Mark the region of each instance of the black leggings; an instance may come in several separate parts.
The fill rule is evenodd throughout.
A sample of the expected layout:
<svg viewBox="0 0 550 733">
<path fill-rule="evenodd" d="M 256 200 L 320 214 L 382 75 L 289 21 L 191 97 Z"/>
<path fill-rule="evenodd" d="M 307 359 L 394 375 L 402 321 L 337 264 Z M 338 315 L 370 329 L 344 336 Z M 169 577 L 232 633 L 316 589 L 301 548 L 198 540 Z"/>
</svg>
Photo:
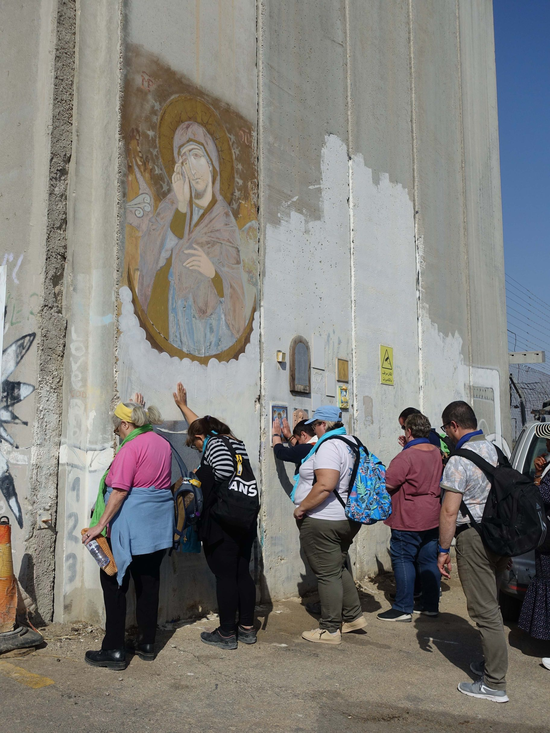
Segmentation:
<svg viewBox="0 0 550 733">
<path fill-rule="evenodd" d="M 204 545 L 205 556 L 209 567 L 216 577 L 216 589 L 221 633 L 225 635 L 233 635 L 236 630 L 236 616 L 238 611 L 240 626 L 253 626 L 256 590 L 254 581 L 251 576 L 249 569 L 252 547 L 256 536 L 247 535 L 243 537 L 225 533 L 225 538 L 211 545 Z"/>
<path fill-rule="evenodd" d="M 132 561 L 125 575 L 122 585 L 118 586 L 117 575 L 111 576 L 100 570 L 100 574 L 106 612 L 106 631 L 102 646 L 103 650 L 124 649 L 126 610 L 126 595 L 129 586 L 130 572 L 134 581 L 136 596 L 136 617 L 141 636 L 141 643 L 148 644 L 153 644 L 155 640 L 158 612 L 160 577 L 160 566 L 166 550 L 160 550 L 153 553 L 132 556 Z"/>
</svg>

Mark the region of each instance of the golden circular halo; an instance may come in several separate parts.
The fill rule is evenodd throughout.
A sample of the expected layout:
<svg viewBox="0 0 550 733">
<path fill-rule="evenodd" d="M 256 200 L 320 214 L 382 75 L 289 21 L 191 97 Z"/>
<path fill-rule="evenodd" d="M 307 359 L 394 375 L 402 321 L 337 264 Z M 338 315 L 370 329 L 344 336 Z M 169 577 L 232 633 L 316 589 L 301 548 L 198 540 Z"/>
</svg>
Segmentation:
<svg viewBox="0 0 550 733">
<path fill-rule="evenodd" d="M 174 171 L 175 163 L 173 151 L 173 143 L 175 132 L 182 123 L 189 121 L 194 121 L 203 126 L 214 140 L 218 152 L 220 168 L 220 191 L 226 202 L 230 204 L 234 189 L 235 175 L 233 153 L 228 135 L 218 115 L 215 110 L 199 98 L 183 95 L 178 95 L 167 102 L 159 114 L 158 123 L 158 145 L 162 163 L 170 182 Z"/>
</svg>

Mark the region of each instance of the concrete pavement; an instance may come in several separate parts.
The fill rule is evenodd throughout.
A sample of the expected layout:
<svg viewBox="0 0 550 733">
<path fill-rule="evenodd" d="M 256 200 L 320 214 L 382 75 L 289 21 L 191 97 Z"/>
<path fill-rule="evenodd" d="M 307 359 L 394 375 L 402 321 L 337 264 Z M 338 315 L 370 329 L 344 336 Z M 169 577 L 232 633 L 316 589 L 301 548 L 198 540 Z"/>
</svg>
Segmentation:
<svg viewBox="0 0 550 733">
<path fill-rule="evenodd" d="M 444 591 L 439 619 L 416 617 L 411 624 L 379 622 L 375 617 L 378 610 L 390 607 L 384 593 L 391 587 L 388 575 L 364 585 L 363 604 L 369 623 L 366 632 L 346 635 L 341 646 L 331 647 L 301 641 L 300 633 L 317 625 L 297 599 L 258 609 L 259 643 L 252 647 L 243 645 L 233 652 L 223 652 L 200 643 L 199 631 L 214 626 L 215 620 L 202 619 L 193 623 L 168 625 L 159 634 L 159 657 L 150 664 L 135 657 L 123 673 L 85 666 L 83 659 L 85 650 L 99 647 L 101 631 L 87 625 L 52 625 L 46 629 L 47 647 L 21 658 L 0 658 L 1 733 L 64 733 L 82 729 L 96 733 L 186 732 L 215 733 L 262 731 L 368 732 L 373 731 L 475 731 L 507 733 L 548 731 L 550 672 L 541 667 L 539 658 L 550 650 L 532 641 L 513 626 L 507 627 L 510 643 L 509 704 L 499 704 L 465 697 L 456 691 L 457 682 L 470 679 L 469 662 L 480 657 L 479 635 L 467 619 L 464 596 L 456 579 Z"/>
</svg>

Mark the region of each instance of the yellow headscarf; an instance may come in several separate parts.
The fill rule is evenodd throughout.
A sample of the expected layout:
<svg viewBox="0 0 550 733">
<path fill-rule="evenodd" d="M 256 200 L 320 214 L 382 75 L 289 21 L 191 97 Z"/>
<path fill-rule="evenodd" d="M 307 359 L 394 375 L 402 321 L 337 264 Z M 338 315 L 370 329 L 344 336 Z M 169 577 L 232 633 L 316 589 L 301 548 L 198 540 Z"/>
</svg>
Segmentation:
<svg viewBox="0 0 550 733">
<path fill-rule="evenodd" d="M 132 423 L 132 417 L 133 409 L 126 407 L 121 401 L 116 407 L 114 411 L 114 415 L 123 421 L 130 423 Z"/>
</svg>

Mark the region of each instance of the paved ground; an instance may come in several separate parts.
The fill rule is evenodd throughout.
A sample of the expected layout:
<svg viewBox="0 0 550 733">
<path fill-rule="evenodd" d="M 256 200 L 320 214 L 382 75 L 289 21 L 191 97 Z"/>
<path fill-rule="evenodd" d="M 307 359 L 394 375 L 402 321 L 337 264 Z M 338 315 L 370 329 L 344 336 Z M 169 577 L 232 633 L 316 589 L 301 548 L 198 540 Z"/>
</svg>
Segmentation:
<svg viewBox="0 0 550 733">
<path fill-rule="evenodd" d="M 472 678 L 467 671 L 471 660 L 481 657 L 477 633 L 467 619 L 464 598 L 456 580 L 444 591 L 439 619 L 417 617 L 412 624 L 384 623 L 376 620 L 376 611 L 389 607 L 384 592 L 391 582 L 386 575 L 364 585 L 363 605 L 369 622 L 367 633 L 348 634 L 340 647 L 329 647 L 301 641 L 300 632 L 316 625 L 299 601 L 289 600 L 258 611 L 262 626 L 256 646 L 241 645 L 237 651 L 221 652 L 200 642 L 199 631 L 215 624 L 206 620 L 162 630 L 157 660 L 149 664 L 135 657 L 124 673 L 92 668 L 83 663 L 84 650 L 99 647 L 100 631 L 86 626 L 50 626 L 45 631 L 47 646 L 21 658 L 0 658 L 0 730 L 4 733 L 66 733 L 82 729 L 95 733 L 180 733 L 276 732 L 313 731 L 321 733 L 472 731 L 507 733 L 548 731 L 550 673 L 540 665 L 540 655 L 550 655 L 550 648 L 532 641 L 513 626 L 507 628 L 510 643 L 509 704 L 499 704 L 468 698 L 455 691 L 458 682 Z"/>
</svg>

